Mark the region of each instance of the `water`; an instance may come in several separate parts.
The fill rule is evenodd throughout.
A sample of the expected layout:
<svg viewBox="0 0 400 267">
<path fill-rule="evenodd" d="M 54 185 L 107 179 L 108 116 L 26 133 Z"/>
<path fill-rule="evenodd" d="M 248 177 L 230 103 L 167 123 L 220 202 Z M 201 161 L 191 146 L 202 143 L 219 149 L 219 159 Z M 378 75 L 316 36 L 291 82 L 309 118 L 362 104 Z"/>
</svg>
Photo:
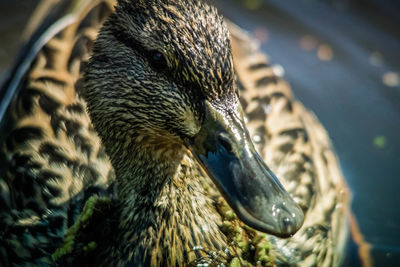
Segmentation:
<svg viewBox="0 0 400 267">
<path fill-rule="evenodd" d="M 227 17 L 254 34 L 262 41 L 262 49 L 269 54 L 271 61 L 283 66 L 286 78 L 291 83 L 294 93 L 306 106 L 315 112 L 328 131 L 338 153 L 343 170 L 353 194 L 353 210 L 365 239 L 372 245 L 371 252 L 375 266 L 400 266 L 400 184 L 400 137 L 400 51 L 400 8 L 391 1 L 366 0 L 361 1 L 268 0 L 217 0 L 216 3 Z M 18 41 L 27 20 L 38 0 L 0 0 L 0 77 L 4 72 L 5 68 L 10 65 L 18 49 Z M 346 266 L 353 266 L 356 255 L 356 247 L 350 246 Z"/>
</svg>

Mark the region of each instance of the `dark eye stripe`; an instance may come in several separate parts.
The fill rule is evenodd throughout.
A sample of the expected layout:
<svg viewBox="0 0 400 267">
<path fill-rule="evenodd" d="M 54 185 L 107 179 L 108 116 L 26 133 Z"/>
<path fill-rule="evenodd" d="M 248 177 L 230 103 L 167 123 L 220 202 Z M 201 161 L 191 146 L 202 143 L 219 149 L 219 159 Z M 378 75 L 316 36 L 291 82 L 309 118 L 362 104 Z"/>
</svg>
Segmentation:
<svg viewBox="0 0 400 267">
<path fill-rule="evenodd" d="M 129 34 L 120 29 L 118 29 L 114 27 L 112 27 L 111 30 L 112 35 L 121 43 L 130 48 L 140 53 L 145 54 L 147 53 L 147 51 L 140 42 L 135 39 Z"/>
<path fill-rule="evenodd" d="M 138 41 L 129 34 L 120 29 L 114 28 L 115 27 L 111 28 L 112 34 L 119 42 L 143 55 L 147 57 L 147 58 L 154 70 L 158 71 L 162 71 L 168 67 L 165 58 L 162 53 L 155 50 L 149 51 Z"/>
</svg>

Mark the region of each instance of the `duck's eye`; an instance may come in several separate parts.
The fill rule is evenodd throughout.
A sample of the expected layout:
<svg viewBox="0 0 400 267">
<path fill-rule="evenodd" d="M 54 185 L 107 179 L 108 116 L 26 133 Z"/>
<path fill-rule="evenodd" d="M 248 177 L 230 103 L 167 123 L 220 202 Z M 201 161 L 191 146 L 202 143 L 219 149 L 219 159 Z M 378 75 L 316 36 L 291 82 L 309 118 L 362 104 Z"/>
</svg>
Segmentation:
<svg viewBox="0 0 400 267">
<path fill-rule="evenodd" d="M 151 65 L 155 70 L 160 71 L 161 71 L 167 68 L 167 62 L 164 56 L 161 52 L 157 51 L 151 51 L 149 56 L 149 60 Z"/>
</svg>

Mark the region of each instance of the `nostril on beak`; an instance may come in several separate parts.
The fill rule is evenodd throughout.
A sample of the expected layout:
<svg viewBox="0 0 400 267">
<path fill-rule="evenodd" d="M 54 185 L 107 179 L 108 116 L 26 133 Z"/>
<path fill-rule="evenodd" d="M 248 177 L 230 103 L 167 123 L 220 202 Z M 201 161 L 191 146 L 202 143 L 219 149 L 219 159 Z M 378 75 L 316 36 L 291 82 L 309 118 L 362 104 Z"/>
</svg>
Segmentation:
<svg viewBox="0 0 400 267">
<path fill-rule="evenodd" d="M 227 152 L 231 154 L 232 152 L 233 154 L 233 150 L 230 140 L 226 137 L 220 134 L 219 136 L 218 134 L 217 140 L 219 144 L 220 142 L 221 146 L 223 146 L 226 151 Z"/>
</svg>

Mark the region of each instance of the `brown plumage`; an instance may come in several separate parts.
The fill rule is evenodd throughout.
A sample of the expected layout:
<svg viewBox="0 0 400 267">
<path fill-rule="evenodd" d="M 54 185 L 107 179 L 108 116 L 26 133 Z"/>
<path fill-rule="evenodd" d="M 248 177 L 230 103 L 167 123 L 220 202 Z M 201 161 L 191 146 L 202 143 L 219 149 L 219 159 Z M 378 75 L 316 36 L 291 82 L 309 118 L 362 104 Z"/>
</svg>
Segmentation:
<svg viewBox="0 0 400 267">
<path fill-rule="evenodd" d="M 230 23 L 231 43 L 227 28 L 215 9 L 199 1 L 121 1 L 103 27 L 94 46 L 93 41 L 105 18 L 112 12 L 112 1 L 78 1 L 71 12 L 78 16 L 41 49 L 21 83 L 21 90 L 8 109 L 1 136 L 3 174 L 1 182 L 1 259 L 9 263 L 55 264 L 51 256 L 57 248 L 68 247 L 64 237 L 67 228 L 73 226 L 87 199 L 95 194 L 101 196 L 91 217 L 79 226 L 70 250 L 63 252 L 57 259 L 60 264 L 84 263 L 93 265 L 174 266 L 211 261 L 215 265 L 240 258 L 243 263 L 271 265 L 271 258 L 260 258 L 261 243 L 265 241 L 260 234 L 228 215 L 219 191 L 192 154 L 199 134 L 204 132 L 202 125 L 209 109 L 223 110 L 221 114 L 235 114 L 239 108 L 238 89 L 248 122 L 247 126 L 259 152 L 275 171 L 306 213 L 305 226 L 293 237 L 286 240 L 270 236 L 277 264 L 302 262 L 311 265 L 317 262 L 330 265 L 338 265 L 345 236 L 348 195 L 327 135 L 314 116 L 294 100 L 286 83 L 274 75 L 264 55 L 260 54 L 250 38 Z M 239 241 L 233 231 L 243 232 Z M 88 61 L 93 45 L 93 56 Z M 236 74 L 241 82 L 237 86 Z"/>
</svg>

